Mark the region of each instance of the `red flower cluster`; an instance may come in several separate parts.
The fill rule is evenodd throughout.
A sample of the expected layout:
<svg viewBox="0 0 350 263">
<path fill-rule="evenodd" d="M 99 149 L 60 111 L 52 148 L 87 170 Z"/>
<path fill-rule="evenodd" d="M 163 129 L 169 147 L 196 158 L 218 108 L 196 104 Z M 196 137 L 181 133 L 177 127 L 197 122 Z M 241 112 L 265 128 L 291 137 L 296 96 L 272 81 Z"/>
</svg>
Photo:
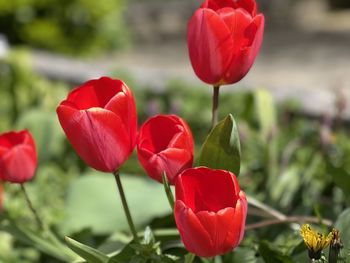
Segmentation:
<svg viewBox="0 0 350 263">
<path fill-rule="evenodd" d="M 194 145 L 191 130 L 184 120 L 174 115 L 157 115 L 146 121 L 137 133 L 137 114 L 133 94 L 124 82 L 106 77 L 88 81 L 70 92 L 67 97 L 57 108 L 59 121 L 71 145 L 86 164 L 102 172 L 115 172 L 130 156 L 136 146 L 139 161 L 149 176 L 160 183 L 165 172 L 170 184 L 176 187 L 175 220 L 185 247 L 191 252 L 204 257 L 211 257 L 225 253 L 238 246 L 243 238 L 247 211 L 247 202 L 244 192 L 241 191 L 235 175 L 228 171 L 211 169 L 204 167 L 192 168 L 194 153 Z M 205 82 L 216 86 L 238 82 L 246 75 L 253 63 L 261 46 L 264 27 L 264 16 L 257 13 L 256 0 L 206 0 L 191 18 L 188 28 L 188 45 L 190 58 L 195 72 L 199 78 Z M 33 178 L 37 165 L 37 157 L 34 141 L 29 132 L 25 130 L 20 132 L 11 132 L 0 135 L 0 180 L 15 183 L 23 183 Z M 0 209 L 2 206 L 2 187 L 0 183 Z"/>
<path fill-rule="evenodd" d="M 210 169 L 205 167 L 192 169 L 194 146 L 191 130 L 184 120 L 174 115 L 158 115 L 151 118 L 142 125 L 136 141 L 136 126 L 137 120 L 134 99 L 128 87 L 121 81 L 104 77 L 97 80 L 92 80 L 73 90 L 63 102 L 57 108 L 58 117 L 68 139 L 78 154 L 89 166 L 104 172 L 112 172 L 119 168 L 128 158 L 133 150 L 136 142 L 139 160 L 148 175 L 157 182 L 162 182 L 162 173 L 166 174 L 170 184 L 176 184 L 176 205 L 174 211 L 177 225 L 184 244 L 188 250 L 200 256 L 209 257 L 227 252 L 237 246 L 243 238 L 246 213 L 247 209 L 247 202 L 244 194 L 240 189 L 235 175 L 227 171 Z"/>
</svg>

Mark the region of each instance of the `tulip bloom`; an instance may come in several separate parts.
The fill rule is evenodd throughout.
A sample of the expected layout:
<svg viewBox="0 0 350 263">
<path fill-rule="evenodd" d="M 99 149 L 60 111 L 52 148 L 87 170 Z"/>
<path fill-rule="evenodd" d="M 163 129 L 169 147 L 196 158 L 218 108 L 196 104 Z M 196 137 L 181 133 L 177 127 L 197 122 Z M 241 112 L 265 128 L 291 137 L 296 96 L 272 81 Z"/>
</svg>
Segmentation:
<svg viewBox="0 0 350 263">
<path fill-rule="evenodd" d="M 258 53 L 262 43 L 264 27 L 264 16 L 261 14 L 257 14 L 257 6 L 255 0 L 206 0 L 198 10 L 193 15 L 188 25 L 188 32 L 187 37 L 189 54 L 193 69 L 198 77 L 204 82 L 217 86 L 236 83 L 246 75 L 251 67 Z"/>
<path fill-rule="evenodd" d="M 35 173 L 37 165 L 37 156 L 35 144 L 31 134 L 26 130 L 18 132 L 13 131 L 1 134 L 0 137 L 0 180 L 13 183 L 19 183 L 21 184 L 32 179 Z"/>
<path fill-rule="evenodd" d="M 192 134 L 190 129 L 184 120 L 174 115 L 158 115 L 151 118 L 143 124 L 140 130 L 137 148 L 138 154 L 138 159 L 150 177 L 162 183 L 162 174 L 165 172 L 170 184 L 174 184 L 177 175 L 185 169 L 191 167 L 193 162 L 194 148 Z"/>
<path fill-rule="evenodd" d="M 219 170 L 214 170 L 204 167 L 188 169 L 178 176 L 175 188 L 176 190 L 176 198 L 174 214 L 177 226 L 184 244 L 188 251 L 202 257 L 211 257 L 228 252 L 239 245 L 244 236 L 246 213 L 247 215 L 247 202 L 245 194 L 240 188 L 235 175 L 229 171 Z"/>
<path fill-rule="evenodd" d="M 119 168 L 128 158 L 132 152 L 136 143 L 137 129 L 137 114 L 133 95 L 131 91 L 122 81 L 113 79 L 106 77 L 88 81 L 70 92 L 66 100 L 60 103 L 57 109 L 57 112 L 60 123 L 68 139 L 75 150 L 82 159 L 90 166 L 98 170 L 105 172 L 113 172 Z"/>
</svg>

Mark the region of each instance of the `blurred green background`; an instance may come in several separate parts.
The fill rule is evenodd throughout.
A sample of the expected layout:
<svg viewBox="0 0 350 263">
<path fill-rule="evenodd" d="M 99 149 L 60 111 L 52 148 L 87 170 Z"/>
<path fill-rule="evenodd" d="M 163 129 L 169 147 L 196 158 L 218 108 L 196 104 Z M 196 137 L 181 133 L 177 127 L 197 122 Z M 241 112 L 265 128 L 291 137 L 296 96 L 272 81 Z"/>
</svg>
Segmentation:
<svg viewBox="0 0 350 263">
<path fill-rule="evenodd" d="M 0 132 L 27 128 L 32 132 L 36 141 L 39 158 L 39 165 L 35 179 L 27 185 L 29 193 L 42 218 L 49 224 L 53 232 L 62 238 L 67 235 L 107 253 L 120 249 L 129 241 L 126 224 L 112 176 L 94 171 L 85 166 L 69 145 L 58 122 L 55 110 L 58 104 L 77 83 L 77 79 L 47 76 L 36 68 L 37 51 L 54 52 L 57 57 L 74 56 L 85 61 L 87 56 L 90 62 L 103 57 L 102 62 L 112 54 L 116 61 L 123 58 L 123 52 L 141 54 L 151 45 L 156 51 L 163 44 L 176 46 L 184 42 L 185 23 L 200 1 L 181 2 L 177 10 L 175 1 L 75 0 L 68 1 L 50 0 L 22 0 L 18 1 L 0 1 L 0 31 L 7 39 L 10 46 L 0 60 Z M 346 97 L 339 92 L 330 106 L 318 105 L 322 112 L 308 112 L 304 102 L 294 98 L 286 98 L 283 103 L 276 103 L 276 98 L 269 90 L 249 86 L 252 82 L 247 82 L 238 89 L 223 87 L 220 100 L 220 117 L 224 118 L 229 112 L 235 116 L 240 131 L 243 161 L 239 179 L 242 187 L 248 194 L 288 215 L 309 215 L 332 220 L 341 231 L 344 247 L 342 255 L 345 259 L 350 252 L 350 236 L 348 225 L 350 221 L 350 154 L 348 109 Z M 211 98 L 210 89 L 197 81 L 156 73 L 155 82 L 139 81 L 147 72 L 136 76 L 135 70 L 115 63 L 106 74 L 124 80 L 133 90 L 136 99 L 140 126 L 148 117 L 158 113 L 174 113 L 184 118 L 192 129 L 196 144 L 196 158 L 209 131 L 211 118 Z M 32 231 L 36 232 L 36 226 L 17 185 L 5 184 L 4 214 L 0 215 L 0 262 L 8 263 L 27 262 L 62 262 L 62 258 L 49 248 L 45 247 Z M 258 230 L 247 231 L 245 240 L 239 249 L 222 258 L 222 262 L 306 262 L 306 251 L 295 225 L 281 225 Z M 174 228 L 174 223 L 161 185 L 146 177 L 134 154 L 122 168 L 122 179 L 138 230 L 142 231 L 147 224 L 154 228 Z M 280 35 L 280 12 L 297 4 L 279 0 L 286 8 L 276 12 L 274 5 L 260 1 L 268 17 L 267 44 L 261 63 L 269 60 L 269 44 L 274 48 L 272 35 Z M 326 5 L 328 12 L 347 12 L 347 1 L 330 1 L 331 9 L 326 1 L 311 1 Z M 161 246 L 166 253 L 183 254 L 184 250 L 166 236 Z M 263 76 L 283 79 L 281 91 L 288 89 L 293 80 L 275 75 Z M 182 56 L 179 52 L 183 49 L 167 49 L 170 57 Z M 147 60 L 150 66 L 166 67 L 160 63 L 164 55 L 154 62 Z M 260 216 L 249 215 L 247 223 L 255 223 L 261 220 Z M 311 97 L 306 99 L 307 104 L 318 104 Z M 284 21 L 292 27 L 294 14 L 290 13 L 291 21 Z M 161 21 L 169 20 L 172 26 L 164 26 Z M 340 48 L 345 59 L 350 55 Z M 281 67 L 290 67 L 284 60 Z M 173 14 L 169 10 L 184 11 Z M 307 30 L 303 34 L 315 36 Z M 337 31 L 337 36 L 348 36 Z M 323 60 L 322 68 L 328 61 Z"/>
</svg>

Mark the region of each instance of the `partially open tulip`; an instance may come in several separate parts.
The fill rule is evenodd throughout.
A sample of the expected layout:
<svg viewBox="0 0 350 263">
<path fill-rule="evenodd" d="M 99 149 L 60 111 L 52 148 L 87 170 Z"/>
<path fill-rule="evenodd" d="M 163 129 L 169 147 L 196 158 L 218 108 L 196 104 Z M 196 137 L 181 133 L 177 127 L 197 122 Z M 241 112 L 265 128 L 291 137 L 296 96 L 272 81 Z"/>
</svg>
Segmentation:
<svg viewBox="0 0 350 263">
<path fill-rule="evenodd" d="M 67 98 L 58 106 L 57 111 L 58 117 L 62 127 L 68 139 L 75 150 L 82 159 L 90 166 L 98 170 L 105 172 L 113 172 L 121 166 L 128 158 L 132 152 L 136 143 L 137 129 L 137 114 L 133 95 L 131 91 L 122 81 L 113 79 L 106 77 L 88 81 L 70 92 Z"/>
<path fill-rule="evenodd" d="M 174 184 L 178 174 L 187 168 L 192 167 L 194 150 L 192 134 L 190 129 L 184 120 L 174 115 L 158 115 L 151 118 L 143 124 L 140 130 L 137 148 L 138 154 L 138 159 L 150 177 L 162 183 L 162 174 L 165 172 L 170 184 Z"/>
<path fill-rule="evenodd" d="M 257 14 L 257 6 L 255 0 L 206 0 L 199 9 L 195 12 L 188 25 L 188 32 L 187 37 L 189 54 L 193 69 L 198 77 L 204 82 L 217 86 L 236 83 L 246 75 L 251 67 L 260 49 L 263 37 L 264 25 L 264 16 L 261 14 Z"/>
<path fill-rule="evenodd" d="M 37 165 L 37 156 L 35 144 L 31 134 L 26 130 L 17 132 L 13 131 L 1 134 L 0 137 L 0 180 L 7 182 L 16 183 L 23 183 L 32 179 L 35 173 Z"/>
<path fill-rule="evenodd" d="M 230 251 L 239 245 L 244 235 L 246 215 L 247 213 L 247 202 L 245 194 L 241 191 L 235 175 L 229 171 L 219 170 L 214 170 L 203 167 L 187 169 L 179 175 L 175 186 L 176 192 L 176 200 L 174 213 L 177 226 L 184 244 L 188 251 L 202 257 L 211 257 L 223 254 Z"/>
</svg>

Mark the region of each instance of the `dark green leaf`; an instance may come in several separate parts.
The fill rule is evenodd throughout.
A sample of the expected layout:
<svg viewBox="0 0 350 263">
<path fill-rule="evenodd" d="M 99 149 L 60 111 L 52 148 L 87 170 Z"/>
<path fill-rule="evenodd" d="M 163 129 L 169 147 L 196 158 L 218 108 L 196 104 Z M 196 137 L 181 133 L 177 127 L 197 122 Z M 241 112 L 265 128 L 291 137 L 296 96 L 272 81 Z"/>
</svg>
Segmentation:
<svg viewBox="0 0 350 263">
<path fill-rule="evenodd" d="M 267 263 L 293 263 L 293 260 L 288 256 L 284 254 L 280 251 L 278 250 L 269 243 L 266 241 L 262 241 L 259 246 L 259 250 L 260 254 Z"/>
<path fill-rule="evenodd" d="M 218 123 L 211 132 L 208 136 L 202 147 L 200 158 L 199 165 L 204 166 L 215 169 L 222 169 L 231 171 L 238 176 L 240 171 L 241 152 L 240 145 L 239 135 L 237 127 L 233 117 L 230 113 L 226 118 Z"/>
</svg>

